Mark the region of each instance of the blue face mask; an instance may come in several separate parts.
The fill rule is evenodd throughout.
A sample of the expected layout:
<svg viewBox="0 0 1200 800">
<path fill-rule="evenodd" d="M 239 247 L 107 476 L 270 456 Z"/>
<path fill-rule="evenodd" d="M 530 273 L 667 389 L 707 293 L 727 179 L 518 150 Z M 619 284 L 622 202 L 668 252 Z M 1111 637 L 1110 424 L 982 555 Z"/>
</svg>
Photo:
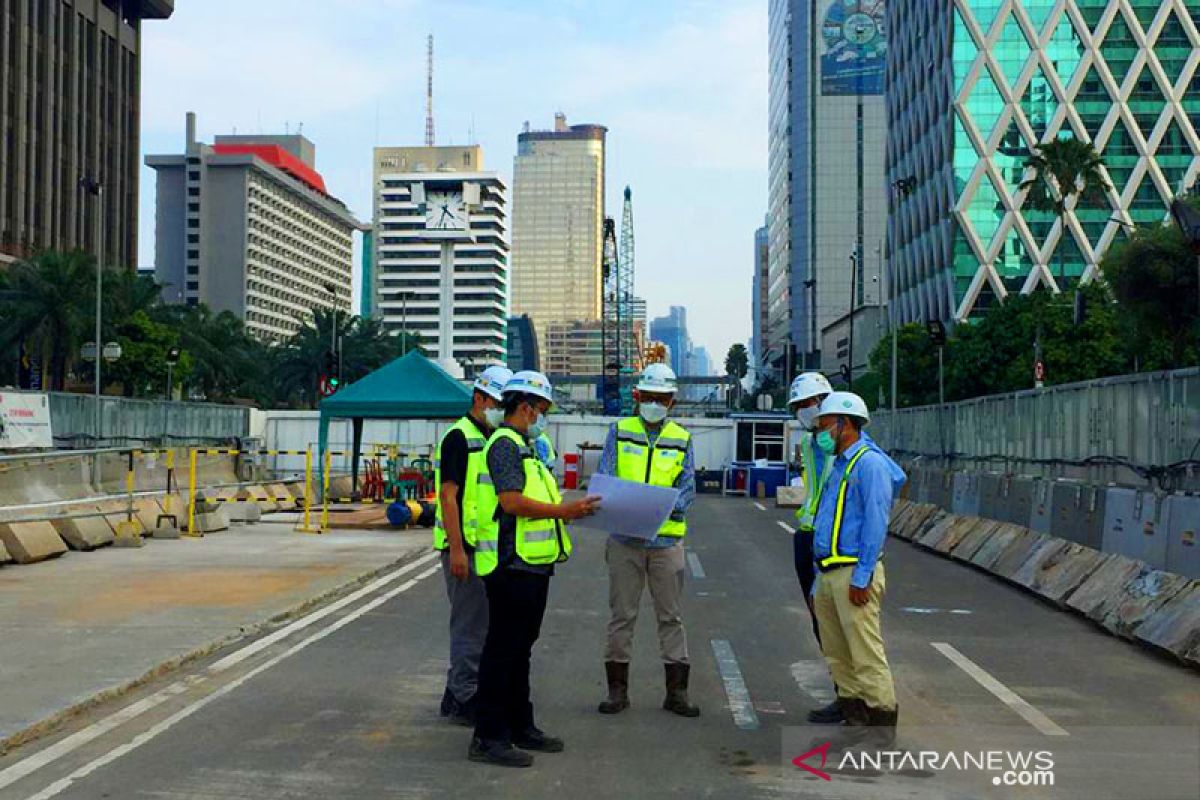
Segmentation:
<svg viewBox="0 0 1200 800">
<path fill-rule="evenodd" d="M 546 415 L 539 413 L 535 421 L 531 423 L 527 431 L 528 435 L 531 439 L 535 439 L 545 432 L 547 425 Z"/>
</svg>

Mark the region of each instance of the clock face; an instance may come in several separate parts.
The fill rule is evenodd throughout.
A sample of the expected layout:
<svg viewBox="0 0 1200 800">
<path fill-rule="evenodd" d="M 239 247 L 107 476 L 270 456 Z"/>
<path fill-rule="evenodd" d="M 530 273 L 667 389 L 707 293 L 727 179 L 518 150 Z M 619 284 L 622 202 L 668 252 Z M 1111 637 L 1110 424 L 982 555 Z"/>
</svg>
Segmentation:
<svg viewBox="0 0 1200 800">
<path fill-rule="evenodd" d="M 467 211 L 461 192 L 453 191 L 432 191 L 427 194 L 425 217 L 427 230 L 455 231 L 467 229 Z"/>
<path fill-rule="evenodd" d="M 866 13 L 857 13 L 850 15 L 842 27 L 842 36 L 846 41 L 859 46 L 866 45 L 876 37 L 878 30 L 875 20 Z"/>
</svg>

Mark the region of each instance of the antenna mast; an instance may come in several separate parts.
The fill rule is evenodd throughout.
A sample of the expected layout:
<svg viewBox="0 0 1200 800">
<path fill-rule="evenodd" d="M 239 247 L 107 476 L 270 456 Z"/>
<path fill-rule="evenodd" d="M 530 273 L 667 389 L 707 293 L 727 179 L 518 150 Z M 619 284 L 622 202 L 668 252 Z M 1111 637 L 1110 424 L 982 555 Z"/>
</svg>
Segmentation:
<svg viewBox="0 0 1200 800">
<path fill-rule="evenodd" d="M 427 80 L 425 147 L 433 147 L 435 143 L 433 102 L 434 36 L 430 34 L 427 41 Z"/>
</svg>

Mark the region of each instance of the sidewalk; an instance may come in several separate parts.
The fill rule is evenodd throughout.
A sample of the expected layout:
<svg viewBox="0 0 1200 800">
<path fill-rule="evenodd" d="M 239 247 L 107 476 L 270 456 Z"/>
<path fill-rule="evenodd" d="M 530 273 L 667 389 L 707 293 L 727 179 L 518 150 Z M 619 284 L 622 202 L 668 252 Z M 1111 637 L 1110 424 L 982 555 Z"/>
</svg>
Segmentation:
<svg viewBox="0 0 1200 800">
<path fill-rule="evenodd" d="M 430 531 L 336 531 L 320 536 L 293 532 L 293 524 L 273 515 L 257 525 L 237 527 L 198 539 L 150 540 L 140 549 L 105 548 L 91 553 L 69 552 L 61 558 L 33 565 L 0 568 L 0 753 L 9 739 L 103 692 L 116 690 L 176 661 L 203 651 L 384 568 L 429 550 Z"/>
</svg>

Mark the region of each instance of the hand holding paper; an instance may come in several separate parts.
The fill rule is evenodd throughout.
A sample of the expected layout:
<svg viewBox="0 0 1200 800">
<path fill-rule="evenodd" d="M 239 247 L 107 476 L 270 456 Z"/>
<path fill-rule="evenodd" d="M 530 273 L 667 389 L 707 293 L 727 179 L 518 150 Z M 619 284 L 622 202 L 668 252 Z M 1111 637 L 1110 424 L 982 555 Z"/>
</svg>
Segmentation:
<svg viewBox="0 0 1200 800">
<path fill-rule="evenodd" d="M 679 496 L 679 489 L 653 486 L 635 481 L 628 481 L 606 475 L 594 475 L 588 487 L 589 494 L 599 498 L 600 504 L 594 515 L 585 518 L 577 523 L 580 527 L 591 528 L 613 534 L 650 540 L 654 538 L 673 510 Z"/>
</svg>

